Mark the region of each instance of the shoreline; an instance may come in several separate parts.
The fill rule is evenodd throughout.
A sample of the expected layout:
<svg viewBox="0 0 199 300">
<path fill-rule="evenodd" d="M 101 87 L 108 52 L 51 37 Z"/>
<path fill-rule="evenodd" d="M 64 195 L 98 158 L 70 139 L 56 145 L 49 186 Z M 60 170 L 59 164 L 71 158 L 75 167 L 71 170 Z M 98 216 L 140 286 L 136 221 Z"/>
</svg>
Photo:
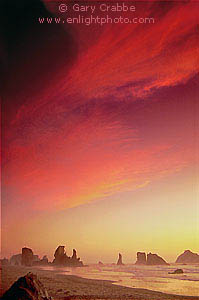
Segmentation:
<svg viewBox="0 0 199 300">
<path fill-rule="evenodd" d="M 68 275 L 64 272 L 60 270 L 44 270 L 37 267 L 9 266 L 2 266 L 1 273 L 1 281 L 2 283 L 0 291 L 0 296 L 20 277 L 25 275 L 29 272 L 32 272 L 37 275 L 46 288 L 50 296 L 51 296 L 56 300 L 65 300 L 69 299 L 80 300 L 97 300 L 101 299 L 114 300 L 118 299 L 145 300 L 186 300 L 190 299 L 195 300 L 199 300 L 199 296 L 189 296 L 169 294 L 164 293 L 145 289 L 128 287 L 112 284 L 116 281 L 106 280 L 92 279 L 88 279 L 75 275 Z"/>
</svg>

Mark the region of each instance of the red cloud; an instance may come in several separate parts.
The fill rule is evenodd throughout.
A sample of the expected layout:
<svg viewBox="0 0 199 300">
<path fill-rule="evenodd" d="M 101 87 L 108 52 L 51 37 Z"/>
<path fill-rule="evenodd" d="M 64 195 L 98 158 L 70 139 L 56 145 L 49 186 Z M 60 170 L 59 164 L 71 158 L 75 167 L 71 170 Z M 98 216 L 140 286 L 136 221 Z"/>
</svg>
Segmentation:
<svg viewBox="0 0 199 300">
<path fill-rule="evenodd" d="M 68 69 L 64 65 L 57 78 L 51 84 L 45 91 L 36 98 L 32 99 L 18 110 L 17 120 L 25 115 L 38 114 L 47 104 L 50 110 L 59 112 L 71 110 L 94 99 L 108 97 L 125 101 L 133 101 L 138 97 L 144 97 L 154 91 L 162 87 L 174 86 L 180 83 L 185 83 L 198 72 L 199 64 L 199 54 L 198 21 L 199 15 L 198 4 L 193 2 L 158 3 L 150 2 L 146 3 L 136 3 L 136 16 L 147 17 L 152 17 L 156 20 L 154 24 L 133 24 L 125 25 L 123 24 L 99 26 L 74 25 L 76 40 L 79 50 L 78 58 L 68 73 Z M 54 8 L 57 13 L 57 6 Z"/>
<path fill-rule="evenodd" d="M 85 27 L 76 27 L 78 38 L 81 42 L 79 56 L 67 75 L 64 69 L 59 72 L 64 77 L 54 80 L 53 84 L 42 92 L 38 90 L 38 97 L 28 97 L 18 110 L 16 115 L 6 133 L 6 144 L 7 148 L 6 159 L 4 166 L 4 183 L 15 195 L 12 201 L 27 202 L 34 208 L 43 209 L 58 207 L 64 208 L 85 203 L 121 190 L 135 189 L 155 179 L 180 170 L 193 161 L 188 145 L 180 145 L 174 150 L 168 133 L 164 141 L 156 140 L 155 135 L 150 144 L 144 143 L 140 134 L 140 125 L 135 122 L 131 125 L 124 122 L 127 113 L 133 119 L 137 113 L 133 106 L 129 112 L 128 102 L 132 102 L 139 97 L 149 95 L 155 89 L 167 86 L 172 86 L 188 81 L 198 70 L 198 55 L 199 47 L 197 19 L 199 13 L 193 3 L 172 3 L 169 8 L 149 3 L 139 5 L 139 13 L 143 16 L 153 16 L 156 20 L 155 24 L 126 26 L 121 24 L 116 26 L 108 25 L 99 29 L 95 27 L 92 31 L 94 40 L 85 45 L 86 35 L 90 29 Z M 103 105 L 119 99 L 128 106 L 121 107 L 122 111 L 103 108 Z M 180 91 L 175 97 L 181 97 Z M 150 132 L 155 131 L 155 125 Z"/>
</svg>

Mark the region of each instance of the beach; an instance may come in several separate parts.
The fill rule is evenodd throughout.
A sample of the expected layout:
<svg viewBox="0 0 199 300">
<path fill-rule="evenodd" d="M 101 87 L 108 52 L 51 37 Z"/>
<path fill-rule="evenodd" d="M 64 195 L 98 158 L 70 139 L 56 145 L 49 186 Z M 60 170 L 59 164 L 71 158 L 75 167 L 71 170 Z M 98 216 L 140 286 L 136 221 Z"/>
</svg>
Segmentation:
<svg viewBox="0 0 199 300">
<path fill-rule="evenodd" d="M 60 270 L 46 270 L 36 267 L 8 266 L 2 266 L 1 274 L 2 273 L 1 279 L 2 283 L 0 293 L 1 296 L 19 277 L 26 275 L 28 272 L 32 272 L 37 275 L 40 280 L 46 288 L 50 296 L 57 300 L 71 299 L 82 300 L 106 299 L 111 300 L 121 299 L 142 300 L 186 300 L 190 299 L 195 300 L 199 300 L 199 296 L 183 296 L 163 293 L 145 289 L 135 288 L 131 288 L 123 286 L 113 284 L 113 281 L 107 280 L 100 280 L 84 278 L 70 274 L 68 275 L 64 272 Z"/>
</svg>

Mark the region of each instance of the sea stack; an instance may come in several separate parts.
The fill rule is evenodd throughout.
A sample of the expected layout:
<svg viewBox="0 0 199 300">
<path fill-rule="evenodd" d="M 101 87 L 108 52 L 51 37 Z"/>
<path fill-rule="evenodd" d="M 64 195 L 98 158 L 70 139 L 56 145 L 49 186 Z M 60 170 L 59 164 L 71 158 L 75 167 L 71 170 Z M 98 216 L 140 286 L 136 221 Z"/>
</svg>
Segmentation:
<svg viewBox="0 0 199 300">
<path fill-rule="evenodd" d="M 58 246 L 54 254 L 55 259 L 53 260 L 53 264 L 58 265 L 64 265 L 68 262 L 66 261 L 69 261 L 69 257 L 66 254 L 65 250 L 65 246 Z"/>
<path fill-rule="evenodd" d="M 10 265 L 15 265 L 15 266 L 19 265 L 17 266 L 21 265 L 22 261 L 22 254 L 16 254 L 11 257 L 9 263 L 10 261 Z"/>
<path fill-rule="evenodd" d="M 135 264 L 140 265 L 146 265 L 147 261 L 146 259 L 146 255 L 145 252 L 137 252 L 137 260 Z"/>
<path fill-rule="evenodd" d="M 9 265 L 9 260 L 6 258 L 2 258 L 4 259 L 0 259 L 0 266 L 2 266 Z"/>
<path fill-rule="evenodd" d="M 36 266 L 44 265 L 48 265 L 49 264 L 48 259 L 46 255 L 44 255 L 42 259 L 35 260 L 33 261 L 33 265 L 38 265 Z"/>
<path fill-rule="evenodd" d="M 40 262 L 40 263 L 45 265 L 48 264 L 48 259 L 46 255 L 44 255 Z"/>
<path fill-rule="evenodd" d="M 177 263 L 199 263 L 199 255 L 196 253 L 194 253 L 189 250 L 185 250 L 184 253 L 183 253 L 177 257 L 176 262 Z"/>
<path fill-rule="evenodd" d="M 73 249 L 72 259 L 75 260 L 77 259 L 77 253 L 75 249 Z"/>
<path fill-rule="evenodd" d="M 147 265 L 169 265 L 165 260 L 156 254 L 149 253 L 148 255 L 147 253 Z"/>
<path fill-rule="evenodd" d="M 117 265 L 124 265 L 122 261 L 122 256 L 119 252 L 118 262 L 117 260 Z"/>
<path fill-rule="evenodd" d="M 53 264 L 58 265 L 74 267 L 78 267 L 83 266 L 83 262 L 77 257 L 77 253 L 75 249 L 73 249 L 73 253 L 72 257 L 67 256 L 65 250 L 65 246 L 58 246 L 58 248 L 56 250 L 54 255 L 55 259 L 53 260 Z"/>
<path fill-rule="evenodd" d="M 73 250 L 73 253 L 71 258 L 70 261 L 71 266 L 75 266 L 73 267 L 78 266 L 76 267 L 80 266 L 83 266 L 83 262 L 79 260 L 81 259 L 77 257 L 77 252 L 74 248 Z"/>
<path fill-rule="evenodd" d="M 27 266 L 32 266 L 34 257 L 32 249 L 24 247 L 23 249 L 22 247 L 22 256 L 21 261 L 22 265 Z"/>
</svg>

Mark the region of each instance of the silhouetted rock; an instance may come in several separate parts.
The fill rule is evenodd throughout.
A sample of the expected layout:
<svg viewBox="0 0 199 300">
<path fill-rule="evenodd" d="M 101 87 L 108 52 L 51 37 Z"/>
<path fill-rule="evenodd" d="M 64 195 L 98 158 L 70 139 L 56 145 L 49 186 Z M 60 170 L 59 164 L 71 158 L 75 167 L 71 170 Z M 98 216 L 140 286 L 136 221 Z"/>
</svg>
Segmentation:
<svg viewBox="0 0 199 300">
<path fill-rule="evenodd" d="M 77 253 L 75 249 L 73 249 L 73 252 L 72 259 L 75 260 L 77 259 Z"/>
<path fill-rule="evenodd" d="M 74 267 L 79 266 L 83 266 L 83 262 L 79 260 L 81 259 L 77 257 L 77 252 L 74 248 L 73 250 L 73 254 L 70 260 L 70 265 L 72 266 L 76 266 Z"/>
<path fill-rule="evenodd" d="M 35 261 L 33 261 L 33 265 L 37 265 L 35 266 L 42 265 L 48 265 L 49 264 L 47 256 L 46 255 L 44 256 L 43 257 L 40 261 L 40 259 Z"/>
<path fill-rule="evenodd" d="M 167 273 L 170 274 L 183 274 L 184 273 L 182 269 L 176 269 L 175 271 Z"/>
<path fill-rule="evenodd" d="M 183 254 L 179 255 L 176 261 L 176 263 L 199 263 L 199 255 L 196 253 L 194 253 L 189 250 L 185 250 Z"/>
<path fill-rule="evenodd" d="M 117 265 L 124 265 L 122 261 L 122 256 L 119 252 L 119 257 L 117 263 Z"/>
<path fill-rule="evenodd" d="M 32 250 L 28 248 L 23 248 L 22 250 L 22 254 L 13 255 L 10 259 L 9 261 L 10 265 L 16 265 L 14 266 L 21 265 L 29 266 L 36 265 L 45 265 L 49 263 L 48 260 L 47 256 L 44 256 L 41 260 L 38 255 L 34 255 Z M 22 256 L 23 258 L 23 263 L 22 260 Z"/>
<path fill-rule="evenodd" d="M 29 248 L 24 247 L 23 249 L 22 247 L 22 265 L 27 266 L 32 266 L 33 262 L 33 251 Z"/>
<path fill-rule="evenodd" d="M 1 259 L 0 260 L 0 264 L 6 266 L 4 265 L 9 265 L 9 260 L 5 258 Z"/>
<path fill-rule="evenodd" d="M 65 246 L 58 246 L 58 247 L 55 252 L 54 255 L 55 259 L 54 259 L 53 263 L 57 265 L 65 265 L 67 261 L 68 259 L 69 261 L 69 257 L 66 254 L 65 250 Z"/>
<path fill-rule="evenodd" d="M 43 264 L 48 264 L 48 259 L 46 255 L 44 255 L 40 262 Z"/>
<path fill-rule="evenodd" d="M 75 249 L 73 249 L 73 253 L 72 257 L 67 256 L 65 250 L 65 246 L 59 246 L 56 250 L 54 255 L 55 259 L 53 260 L 53 264 L 58 265 L 69 266 L 74 267 L 83 266 L 83 262 L 77 257 L 77 253 Z"/>
<path fill-rule="evenodd" d="M 27 275 L 18 279 L 4 294 L 1 299 L 4 300 L 52 300 L 52 298 L 48 296 L 48 292 L 47 291 L 43 285 L 38 279 L 36 275 L 32 273 L 28 273 Z"/>
<path fill-rule="evenodd" d="M 53 262 L 58 265 L 61 265 L 65 263 L 66 255 L 64 248 L 64 246 L 59 246 L 56 250 L 54 254 L 55 259 L 54 260 Z"/>
<path fill-rule="evenodd" d="M 13 255 L 10 259 L 10 264 L 13 265 L 18 266 L 16 265 L 21 265 L 22 261 L 22 254 L 15 254 L 17 255 Z"/>
<path fill-rule="evenodd" d="M 146 265 L 147 261 L 146 260 L 146 254 L 143 252 L 137 252 L 137 260 L 135 264 L 142 265 Z"/>
<path fill-rule="evenodd" d="M 39 262 L 40 260 L 39 256 L 37 255 L 33 255 L 33 262 Z"/>
<path fill-rule="evenodd" d="M 156 254 L 149 253 L 148 255 L 147 253 L 147 265 L 168 265 L 168 263 L 162 258 Z"/>
</svg>

